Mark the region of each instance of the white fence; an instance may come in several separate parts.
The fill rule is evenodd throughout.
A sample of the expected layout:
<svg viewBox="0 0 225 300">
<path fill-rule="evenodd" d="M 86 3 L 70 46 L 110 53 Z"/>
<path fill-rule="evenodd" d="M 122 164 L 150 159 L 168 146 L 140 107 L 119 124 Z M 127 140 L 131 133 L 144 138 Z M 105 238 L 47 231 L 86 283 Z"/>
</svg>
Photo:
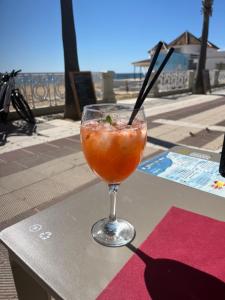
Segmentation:
<svg viewBox="0 0 225 300">
<path fill-rule="evenodd" d="M 166 72 L 162 72 L 154 87 L 151 92 L 151 96 L 161 96 L 159 95 L 167 93 L 168 95 L 172 93 L 179 93 L 188 91 L 192 91 L 193 84 L 194 82 L 195 72 L 191 70 L 186 71 Z M 117 95 L 121 95 L 127 93 L 133 94 L 139 91 L 143 80 L 133 79 L 127 80 L 114 80 L 114 90 Z M 225 85 L 225 70 L 220 71 L 218 70 L 211 70 L 209 73 L 211 87 L 216 87 L 220 86 Z"/>
</svg>

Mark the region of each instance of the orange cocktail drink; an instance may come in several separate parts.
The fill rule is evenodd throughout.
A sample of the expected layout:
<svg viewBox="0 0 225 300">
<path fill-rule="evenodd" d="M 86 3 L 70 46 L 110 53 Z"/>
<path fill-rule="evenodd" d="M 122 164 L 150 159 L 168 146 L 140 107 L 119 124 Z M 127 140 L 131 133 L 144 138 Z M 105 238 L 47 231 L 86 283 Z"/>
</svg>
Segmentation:
<svg viewBox="0 0 225 300">
<path fill-rule="evenodd" d="M 83 152 L 90 168 L 103 180 L 107 183 L 108 187 L 110 203 L 110 212 L 108 217 L 98 220 L 92 227 L 91 232 L 94 239 L 100 244 L 111 247 L 117 247 L 125 245 L 132 241 L 135 236 L 135 230 L 133 225 L 126 220 L 117 217 L 116 210 L 117 193 L 121 182 L 133 173 L 141 160 L 146 142 L 147 136 L 147 122 L 145 117 L 144 108 L 134 109 L 132 105 L 126 104 L 112 104 L 95 104 L 85 106 L 82 115 L 80 134 Z"/>
<path fill-rule="evenodd" d="M 95 120 L 84 122 L 81 127 L 81 139 L 83 151 L 87 161 L 92 170 L 105 181 L 110 184 L 115 183 L 119 183 L 128 177 L 136 168 L 142 157 L 146 141 L 147 132 L 146 123 L 139 121 L 134 121 L 132 125 L 129 125 L 124 121 L 107 122 Z"/>
</svg>

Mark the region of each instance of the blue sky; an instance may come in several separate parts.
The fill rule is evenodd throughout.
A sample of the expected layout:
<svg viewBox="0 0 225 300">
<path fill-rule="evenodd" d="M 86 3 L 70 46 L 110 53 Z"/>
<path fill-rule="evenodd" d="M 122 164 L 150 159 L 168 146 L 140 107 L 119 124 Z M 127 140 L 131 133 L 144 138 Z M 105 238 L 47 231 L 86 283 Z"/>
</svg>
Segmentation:
<svg viewBox="0 0 225 300">
<path fill-rule="evenodd" d="M 197 36 L 201 35 L 202 22 L 201 7 L 201 0 L 156 0 L 73 0 L 73 6 L 77 36 L 79 62 L 81 70 L 101 71 L 112 70 L 119 72 L 133 72 L 132 62 L 147 58 L 147 51 L 160 40 L 171 41 L 184 31 L 188 30 Z M 0 72 L 9 71 L 13 69 L 21 69 L 25 72 L 60 72 L 64 70 L 63 52 L 61 34 L 60 0 L 0 0 L 1 37 L 0 42 Z M 210 21 L 209 40 L 221 48 L 225 49 L 225 0 L 214 0 L 214 6 L 213 15 Z"/>
</svg>

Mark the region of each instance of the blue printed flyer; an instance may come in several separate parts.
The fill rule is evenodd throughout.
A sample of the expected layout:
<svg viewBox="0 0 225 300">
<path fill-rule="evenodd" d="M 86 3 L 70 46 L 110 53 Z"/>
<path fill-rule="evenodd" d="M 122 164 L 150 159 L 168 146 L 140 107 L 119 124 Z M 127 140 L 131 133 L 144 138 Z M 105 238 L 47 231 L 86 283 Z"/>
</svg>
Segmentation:
<svg viewBox="0 0 225 300">
<path fill-rule="evenodd" d="M 210 193 L 223 197 L 225 197 L 225 178 L 219 174 L 219 163 L 212 161 L 196 157 L 181 154 L 172 152 L 165 152 L 150 160 L 144 161 L 139 165 L 138 170 L 146 173 L 150 174 L 188 186 L 194 188 Z"/>
</svg>

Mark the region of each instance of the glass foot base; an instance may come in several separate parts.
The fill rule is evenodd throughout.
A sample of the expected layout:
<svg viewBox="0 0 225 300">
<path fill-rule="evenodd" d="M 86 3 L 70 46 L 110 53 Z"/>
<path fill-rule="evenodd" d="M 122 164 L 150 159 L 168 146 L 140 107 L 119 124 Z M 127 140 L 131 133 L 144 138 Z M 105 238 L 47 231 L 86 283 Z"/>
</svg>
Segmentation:
<svg viewBox="0 0 225 300">
<path fill-rule="evenodd" d="M 91 231 L 92 235 L 95 240 L 96 241 L 101 244 L 110 247 L 118 247 L 123 246 L 129 243 L 134 239 L 135 235 L 135 230 L 133 226 L 128 222 L 127 221 L 122 219 L 118 219 L 114 221 L 111 221 L 107 218 L 100 220 L 94 224 Z"/>
</svg>

